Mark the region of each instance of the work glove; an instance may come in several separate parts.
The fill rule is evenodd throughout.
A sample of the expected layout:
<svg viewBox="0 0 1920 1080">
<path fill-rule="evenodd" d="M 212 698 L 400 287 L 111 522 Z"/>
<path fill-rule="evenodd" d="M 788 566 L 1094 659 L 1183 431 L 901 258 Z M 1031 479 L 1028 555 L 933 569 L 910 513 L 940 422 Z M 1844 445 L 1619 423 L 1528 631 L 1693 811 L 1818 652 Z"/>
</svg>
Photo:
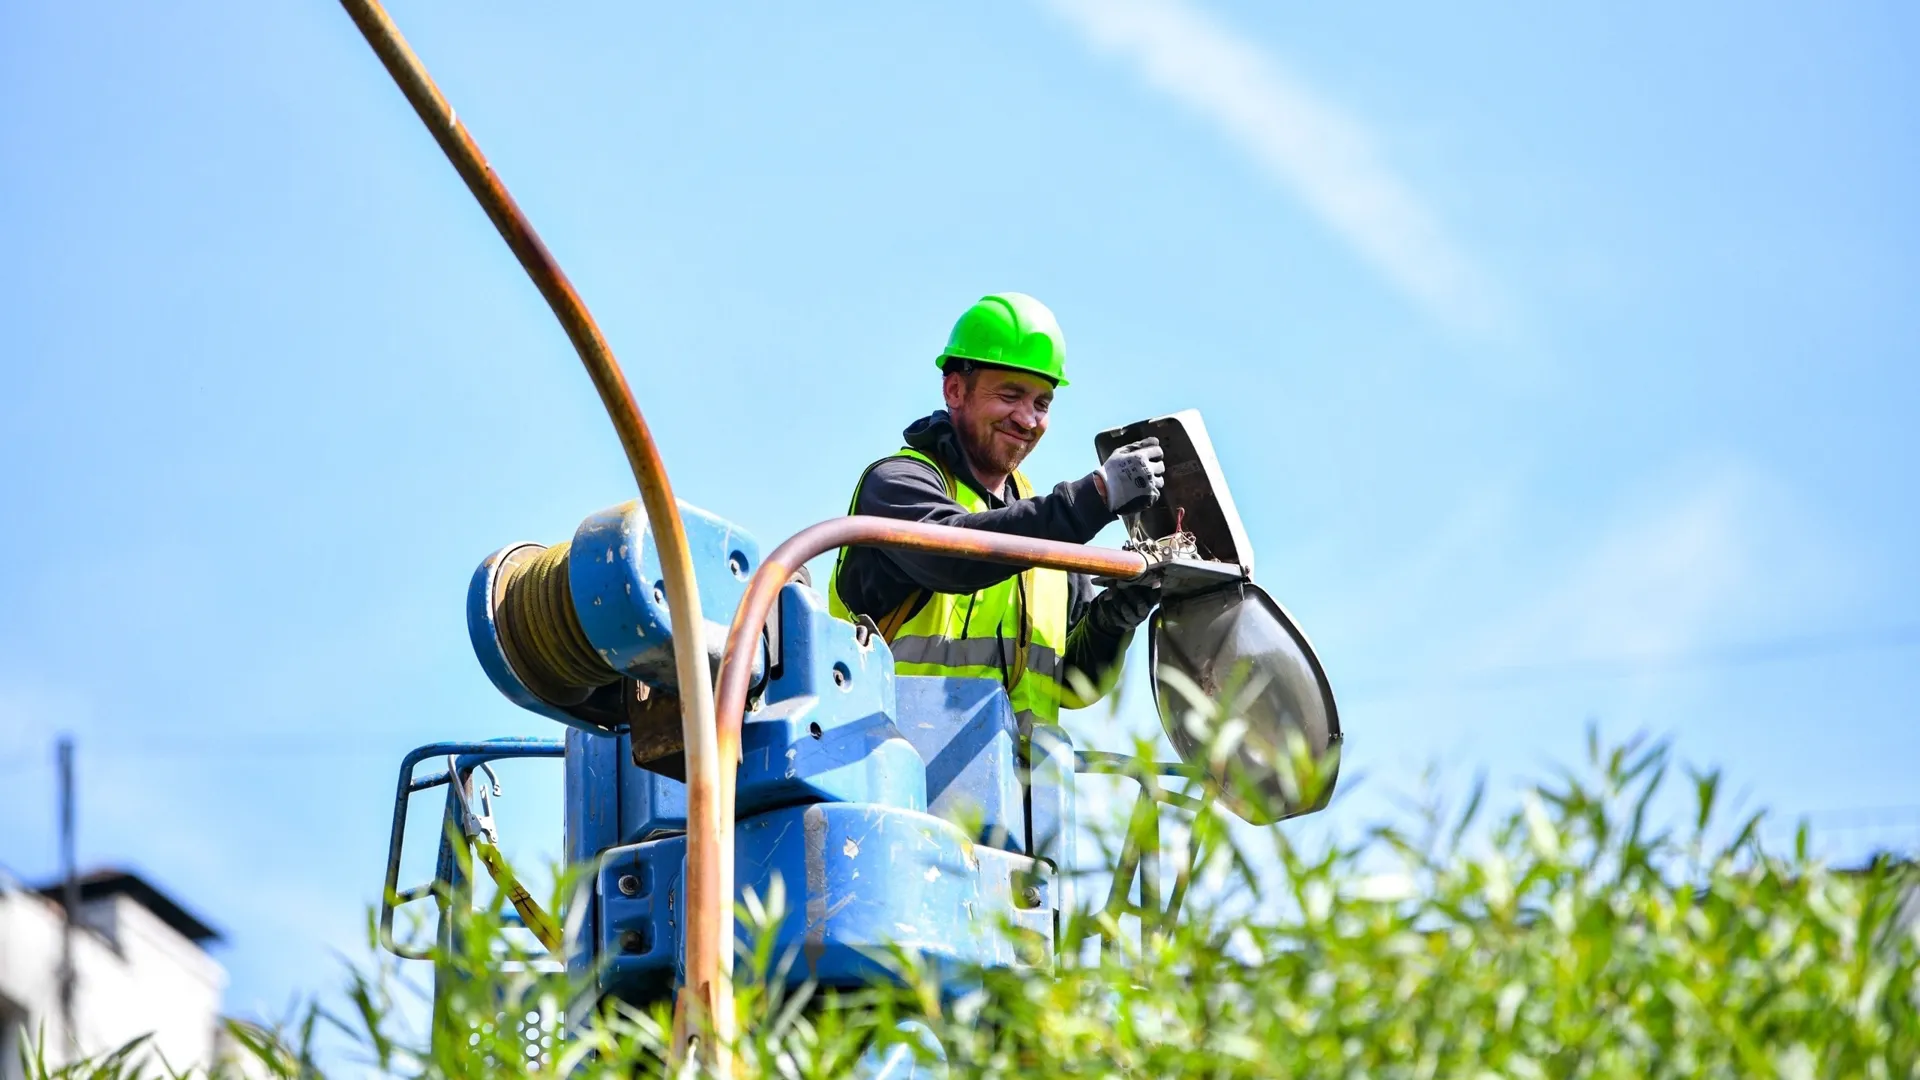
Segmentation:
<svg viewBox="0 0 1920 1080">
<path fill-rule="evenodd" d="M 1117 516 L 1137 512 L 1153 504 L 1164 486 L 1166 470 L 1163 451 L 1157 438 L 1150 437 L 1118 448 L 1101 466 L 1108 509 Z"/>
<path fill-rule="evenodd" d="M 1093 628 L 1109 637 L 1119 637 L 1130 632 L 1147 619 L 1160 600 L 1161 580 L 1157 575 L 1150 580 L 1117 583 L 1105 589 L 1092 600 L 1087 616 Z"/>
</svg>

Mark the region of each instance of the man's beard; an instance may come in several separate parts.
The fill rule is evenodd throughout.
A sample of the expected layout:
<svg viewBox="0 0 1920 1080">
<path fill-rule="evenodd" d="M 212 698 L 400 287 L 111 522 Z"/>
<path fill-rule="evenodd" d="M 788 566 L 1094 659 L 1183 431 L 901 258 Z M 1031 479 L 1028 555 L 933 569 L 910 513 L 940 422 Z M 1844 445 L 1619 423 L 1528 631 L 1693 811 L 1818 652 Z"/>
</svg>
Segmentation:
<svg viewBox="0 0 1920 1080">
<path fill-rule="evenodd" d="M 968 420 L 962 425 L 955 425 L 970 464 L 989 473 L 1010 473 L 1022 463 L 1036 444 L 1037 440 L 1011 445 L 997 437 L 992 421 Z"/>
</svg>

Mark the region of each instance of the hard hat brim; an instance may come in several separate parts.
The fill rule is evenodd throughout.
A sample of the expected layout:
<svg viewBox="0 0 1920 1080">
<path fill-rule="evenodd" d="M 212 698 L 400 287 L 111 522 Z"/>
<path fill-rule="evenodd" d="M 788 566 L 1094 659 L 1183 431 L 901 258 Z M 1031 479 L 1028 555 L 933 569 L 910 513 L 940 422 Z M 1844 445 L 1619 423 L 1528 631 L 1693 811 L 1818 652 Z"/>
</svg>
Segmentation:
<svg viewBox="0 0 1920 1080">
<path fill-rule="evenodd" d="M 947 361 L 951 359 L 965 360 L 980 367 L 1021 372 L 1036 375 L 1049 381 L 1055 389 L 1069 385 L 1068 380 L 1028 366 L 996 360 L 990 360 L 958 353 L 944 352 L 936 356 L 936 367 L 944 372 Z"/>
</svg>

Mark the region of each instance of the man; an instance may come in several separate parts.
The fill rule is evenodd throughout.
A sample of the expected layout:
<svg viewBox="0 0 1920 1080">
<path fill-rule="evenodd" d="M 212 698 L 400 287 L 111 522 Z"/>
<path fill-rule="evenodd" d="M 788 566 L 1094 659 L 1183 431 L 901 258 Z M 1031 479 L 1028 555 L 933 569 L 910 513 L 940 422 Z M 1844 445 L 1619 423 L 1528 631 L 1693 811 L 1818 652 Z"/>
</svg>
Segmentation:
<svg viewBox="0 0 1920 1080">
<path fill-rule="evenodd" d="M 938 360 L 946 408 L 909 425 L 901 451 L 868 467 L 857 485 L 849 512 L 1085 544 L 1116 517 L 1151 505 L 1163 486 L 1165 466 L 1158 441 L 1150 439 L 1121 448 L 1097 471 L 1038 496 L 1018 467 L 1045 433 L 1054 392 L 1064 385 L 1064 338 L 1051 311 L 1029 295 L 1002 292 L 984 297 L 961 316 Z M 990 677 L 1006 686 L 1024 734 L 1035 724 L 1056 724 L 1059 709 L 1086 707 L 1112 684 L 1133 631 L 1152 611 L 1158 583 L 1123 584 L 1096 594 L 1085 575 L 893 549 L 858 547 L 842 550 L 828 588 L 830 609 L 841 618 L 870 617 L 888 641 L 901 674 Z"/>
</svg>

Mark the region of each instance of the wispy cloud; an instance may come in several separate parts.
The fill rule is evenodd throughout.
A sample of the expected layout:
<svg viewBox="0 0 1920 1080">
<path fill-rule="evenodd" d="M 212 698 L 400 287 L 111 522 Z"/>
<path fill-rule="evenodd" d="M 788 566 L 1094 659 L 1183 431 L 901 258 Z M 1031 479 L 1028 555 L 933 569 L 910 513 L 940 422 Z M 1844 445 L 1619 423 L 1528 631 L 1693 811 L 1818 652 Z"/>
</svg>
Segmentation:
<svg viewBox="0 0 1920 1080">
<path fill-rule="evenodd" d="M 1676 464 L 1581 514 L 1581 529 L 1570 533 L 1551 504 L 1527 496 L 1517 479 L 1497 480 L 1467 498 L 1396 562 L 1383 563 L 1317 631 L 1366 657 L 1347 686 L 1365 698 L 1416 698 L 1439 693 L 1608 684 L 1667 693 L 1674 677 L 1827 650 L 1861 648 L 1908 631 L 1860 616 L 1872 575 L 1842 537 L 1832 534 L 1809 506 L 1751 465 L 1714 457 Z"/>
<path fill-rule="evenodd" d="M 1507 321 L 1505 306 L 1486 277 L 1460 249 L 1413 189 L 1385 163 L 1366 125 L 1291 74 L 1273 56 L 1185 0 L 1045 0 L 1096 48 L 1130 59 L 1145 80 L 1200 113 L 1277 180 L 1399 290 L 1434 317 L 1455 329 L 1481 335 L 1501 332 Z"/>
<path fill-rule="evenodd" d="M 1614 524 L 1553 581 L 1542 582 L 1528 601 L 1506 615 L 1477 645 L 1475 667 L 1498 668 L 1555 659 L 1656 658 L 1689 653 L 1736 627 L 1757 572 L 1752 479 L 1737 472 L 1715 475 L 1679 499 Z"/>
<path fill-rule="evenodd" d="M 1456 635 L 1446 665 L 1472 682 L 1475 674 L 1572 675 L 1583 669 L 1605 673 L 1641 672 L 1649 677 L 1743 653 L 1755 642 L 1788 641 L 1850 628 L 1861 577 L 1841 542 L 1826 533 L 1809 509 L 1763 474 L 1736 462 L 1716 461 L 1678 467 L 1623 507 L 1585 545 L 1527 568 L 1525 558 L 1515 551 L 1508 606 L 1490 611 L 1491 619 Z"/>
</svg>

